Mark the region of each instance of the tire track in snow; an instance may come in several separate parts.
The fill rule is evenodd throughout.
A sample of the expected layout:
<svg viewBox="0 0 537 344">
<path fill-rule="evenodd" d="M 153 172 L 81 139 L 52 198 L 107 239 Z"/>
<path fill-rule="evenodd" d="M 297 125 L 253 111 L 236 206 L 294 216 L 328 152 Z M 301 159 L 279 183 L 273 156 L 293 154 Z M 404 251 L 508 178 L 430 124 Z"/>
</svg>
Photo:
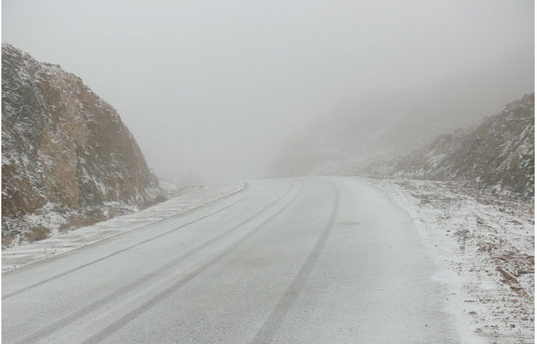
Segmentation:
<svg viewBox="0 0 537 344">
<path fill-rule="evenodd" d="M 254 219 L 275 205 L 288 195 L 294 189 L 292 184 L 286 192 L 268 205 L 250 217 L 203 244 L 196 247 L 156 270 L 138 279 L 108 295 L 86 306 L 66 317 L 16 342 L 16 344 L 32 344 L 94 311 L 133 289 L 155 278 L 169 270 L 194 254 L 221 240 L 226 236 Z M 138 316 L 161 300 L 165 298 L 193 279 L 239 245 L 250 236 L 254 234 L 260 227 L 279 214 L 292 203 L 301 192 L 301 189 L 294 198 L 279 211 L 240 239 L 236 242 L 222 254 L 206 263 L 149 301 L 132 311 L 97 334 L 88 339 L 83 343 L 97 343 L 118 330 L 130 321 Z"/>
<path fill-rule="evenodd" d="M 301 291 L 304 287 L 308 277 L 315 265 L 319 257 L 322 252 L 333 227 L 336 218 L 340 200 L 339 191 L 332 182 L 331 184 L 335 192 L 335 200 L 328 220 L 323 231 L 309 255 L 301 267 L 299 271 L 268 318 L 259 330 L 254 338 L 250 342 L 250 344 L 265 344 L 269 343 L 279 327 L 284 318 L 296 300 Z"/>
<path fill-rule="evenodd" d="M 129 312 L 121 318 L 104 329 L 86 340 L 81 344 L 95 344 L 100 342 L 116 332 L 145 312 L 170 296 L 209 268 L 241 245 L 251 237 L 257 233 L 268 223 L 285 211 L 298 197 L 302 191 L 302 183 L 300 189 L 295 196 L 274 214 L 248 232 L 225 250 L 212 259 L 208 261 L 192 272 L 143 304 Z"/>
<path fill-rule="evenodd" d="M 108 259 L 137 247 L 157 239 L 205 219 L 213 215 L 217 214 L 234 206 L 258 194 L 260 191 L 255 193 L 241 199 L 227 206 L 189 222 L 150 238 L 139 242 L 135 244 L 114 252 L 102 257 L 68 270 L 18 290 L 2 296 L 2 300 L 4 300 L 27 291 L 35 288 L 44 284 L 85 268 Z M 155 222 L 156 223 L 162 221 L 162 220 Z M 149 225 L 155 224 L 153 223 Z"/>
</svg>

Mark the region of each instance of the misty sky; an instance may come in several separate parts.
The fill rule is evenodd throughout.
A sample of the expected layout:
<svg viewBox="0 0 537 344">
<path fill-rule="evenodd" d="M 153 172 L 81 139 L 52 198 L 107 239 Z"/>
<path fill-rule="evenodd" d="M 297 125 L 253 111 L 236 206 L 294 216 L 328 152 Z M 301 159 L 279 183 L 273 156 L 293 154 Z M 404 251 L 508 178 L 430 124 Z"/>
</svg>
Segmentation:
<svg viewBox="0 0 537 344">
<path fill-rule="evenodd" d="M 534 55 L 534 4 L 532 0 L 368 1 L 291 1 L 202 1 L 146 1 L 4 0 L 2 7 L 2 40 L 26 51 L 41 61 L 59 64 L 67 71 L 77 74 L 98 94 L 114 106 L 136 138 L 150 165 L 160 176 L 187 173 L 189 168 L 205 181 L 262 177 L 272 158 L 282 147 L 284 140 L 318 116 L 327 114 L 342 102 L 373 91 L 401 89 L 432 84 L 451 75 L 465 73 L 481 65 L 497 61 L 515 54 Z"/>
</svg>

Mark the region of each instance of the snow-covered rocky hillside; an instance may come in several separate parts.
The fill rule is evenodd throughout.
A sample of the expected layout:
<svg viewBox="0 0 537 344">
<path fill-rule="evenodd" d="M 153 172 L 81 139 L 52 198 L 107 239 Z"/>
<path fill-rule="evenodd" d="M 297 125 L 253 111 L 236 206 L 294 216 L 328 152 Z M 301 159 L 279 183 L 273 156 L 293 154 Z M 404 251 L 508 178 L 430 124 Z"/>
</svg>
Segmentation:
<svg viewBox="0 0 537 344">
<path fill-rule="evenodd" d="M 485 118 L 480 126 L 439 136 L 428 145 L 405 156 L 391 161 L 372 164 L 361 171 L 371 175 L 398 177 L 455 182 L 460 185 L 493 195 L 497 195 L 528 200 L 534 198 L 534 94 L 529 94 L 518 100 L 506 105 L 505 109 L 496 115 Z"/>
<path fill-rule="evenodd" d="M 54 232 L 90 224 L 154 203 L 159 191 L 158 180 L 149 169 L 138 145 L 114 108 L 94 93 L 75 75 L 65 72 L 57 65 L 38 62 L 29 55 L 7 44 L 2 45 L 2 240 L 3 246 L 22 241 L 32 241 L 42 239 Z"/>
</svg>

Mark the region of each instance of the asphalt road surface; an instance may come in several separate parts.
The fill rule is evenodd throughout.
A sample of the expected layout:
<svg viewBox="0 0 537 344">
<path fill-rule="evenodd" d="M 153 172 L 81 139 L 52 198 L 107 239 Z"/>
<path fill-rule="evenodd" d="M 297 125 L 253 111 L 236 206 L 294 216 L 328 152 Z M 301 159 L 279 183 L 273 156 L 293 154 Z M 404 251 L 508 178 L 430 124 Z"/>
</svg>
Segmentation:
<svg viewBox="0 0 537 344">
<path fill-rule="evenodd" d="M 246 343 L 460 343 L 451 318 L 444 310 L 446 300 L 443 288 L 432 279 L 434 268 L 421 243 L 409 216 L 380 191 L 356 179 L 327 177 L 252 181 L 244 191 L 194 211 L 159 222 L 54 259 L 48 260 L 2 275 L 2 343 Z"/>
</svg>

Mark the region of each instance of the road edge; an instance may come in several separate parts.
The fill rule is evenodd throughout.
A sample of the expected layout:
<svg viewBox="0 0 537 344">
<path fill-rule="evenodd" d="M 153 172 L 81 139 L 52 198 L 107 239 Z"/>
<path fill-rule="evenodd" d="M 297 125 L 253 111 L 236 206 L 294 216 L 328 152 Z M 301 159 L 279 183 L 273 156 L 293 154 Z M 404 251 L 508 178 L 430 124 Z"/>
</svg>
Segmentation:
<svg viewBox="0 0 537 344">
<path fill-rule="evenodd" d="M 55 260 L 64 258 L 68 256 L 93 247 L 113 240 L 130 233 L 141 230 L 154 224 L 164 222 L 173 218 L 185 216 L 201 209 L 207 207 L 225 199 L 233 196 L 246 190 L 250 187 L 248 182 L 243 181 L 240 189 L 210 201 L 201 204 L 195 207 L 178 214 L 172 215 L 165 218 L 154 221 L 114 235 L 73 249 L 54 256 L 46 257 L 8 271 L 2 272 L 1 275 L 2 277 L 26 270 L 26 269 Z"/>
</svg>

